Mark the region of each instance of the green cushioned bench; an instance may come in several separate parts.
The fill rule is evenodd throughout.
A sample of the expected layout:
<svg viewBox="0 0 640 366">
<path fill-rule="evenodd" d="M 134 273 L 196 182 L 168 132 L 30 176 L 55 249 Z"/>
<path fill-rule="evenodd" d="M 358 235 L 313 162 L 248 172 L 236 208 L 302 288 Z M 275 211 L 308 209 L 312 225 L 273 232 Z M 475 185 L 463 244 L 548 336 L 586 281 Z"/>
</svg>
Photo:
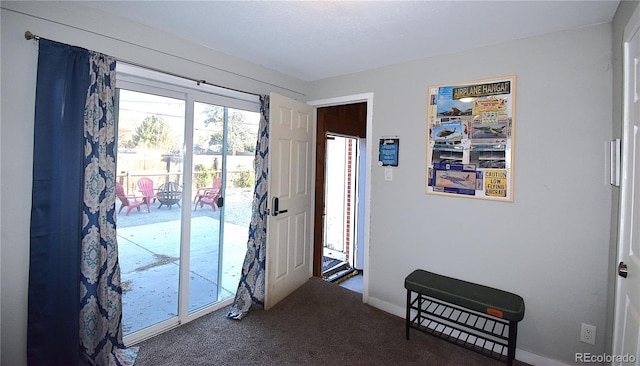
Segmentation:
<svg viewBox="0 0 640 366">
<path fill-rule="evenodd" d="M 406 326 L 406 336 L 408 340 L 411 328 L 440 337 L 451 342 L 505 362 L 511 366 L 515 355 L 518 322 L 523 319 L 525 307 L 522 297 L 505 291 L 421 270 L 415 270 L 404 280 L 407 291 Z"/>
</svg>

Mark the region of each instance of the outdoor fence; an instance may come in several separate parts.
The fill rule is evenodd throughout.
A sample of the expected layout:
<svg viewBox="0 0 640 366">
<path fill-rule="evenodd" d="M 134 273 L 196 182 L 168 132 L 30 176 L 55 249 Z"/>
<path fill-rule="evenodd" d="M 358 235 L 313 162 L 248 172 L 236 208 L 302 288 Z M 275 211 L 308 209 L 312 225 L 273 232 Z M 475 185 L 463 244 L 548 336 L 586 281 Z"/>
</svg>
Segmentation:
<svg viewBox="0 0 640 366">
<path fill-rule="evenodd" d="M 143 177 L 147 177 L 153 180 L 155 189 L 164 184 L 170 182 L 177 183 L 181 188 L 183 185 L 182 172 L 150 171 L 139 171 L 135 172 L 127 171 L 122 171 L 116 175 L 116 179 L 125 188 L 125 194 L 139 194 L 139 189 L 137 185 L 138 180 Z M 227 189 L 244 188 L 249 188 L 253 187 L 254 179 L 252 170 L 227 170 Z M 203 172 L 197 171 L 192 174 L 192 194 L 194 197 L 198 188 L 211 187 L 215 178 L 220 176 L 221 170 Z M 205 173 L 207 178 L 205 183 L 200 178 Z"/>
</svg>

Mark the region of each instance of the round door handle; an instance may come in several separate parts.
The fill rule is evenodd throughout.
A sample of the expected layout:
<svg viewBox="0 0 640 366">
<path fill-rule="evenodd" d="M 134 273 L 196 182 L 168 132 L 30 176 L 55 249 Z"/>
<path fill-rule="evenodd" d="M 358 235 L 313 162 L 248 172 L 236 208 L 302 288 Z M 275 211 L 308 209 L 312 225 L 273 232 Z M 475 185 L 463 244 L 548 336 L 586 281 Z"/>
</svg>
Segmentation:
<svg viewBox="0 0 640 366">
<path fill-rule="evenodd" d="M 620 262 L 618 266 L 618 275 L 624 278 L 627 278 L 628 273 L 628 269 L 626 264 L 624 262 Z"/>
</svg>

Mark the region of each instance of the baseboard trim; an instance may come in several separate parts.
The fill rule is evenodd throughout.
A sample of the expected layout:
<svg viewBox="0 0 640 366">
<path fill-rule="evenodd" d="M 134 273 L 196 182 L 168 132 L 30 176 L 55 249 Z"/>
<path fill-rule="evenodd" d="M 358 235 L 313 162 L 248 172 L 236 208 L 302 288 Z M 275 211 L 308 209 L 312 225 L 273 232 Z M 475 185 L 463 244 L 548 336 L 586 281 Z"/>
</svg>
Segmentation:
<svg viewBox="0 0 640 366">
<path fill-rule="evenodd" d="M 406 311 L 404 307 L 395 305 L 390 303 L 371 296 L 369 296 L 367 303 L 372 306 L 379 309 L 392 314 L 400 317 L 404 319 L 406 314 Z"/>
<path fill-rule="evenodd" d="M 549 358 L 520 349 L 516 349 L 516 360 L 532 365 L 557 366 L 569 366 L 569 365 L 560 361 Z M 371 296 L 369 296 L 367 303 L 372 306 L 379 309 L 404 319 L 406 315 L 406 309 L 402 306 L 398 306 Z"/>
<path fill-rule="evenodd" d="M 516 349 L 516 359 L 519 361 L 524 362 L 531 365 L 558 366 L 569 366 L 569 364 L 543 356 L 519 349 Z"/>
</svg>

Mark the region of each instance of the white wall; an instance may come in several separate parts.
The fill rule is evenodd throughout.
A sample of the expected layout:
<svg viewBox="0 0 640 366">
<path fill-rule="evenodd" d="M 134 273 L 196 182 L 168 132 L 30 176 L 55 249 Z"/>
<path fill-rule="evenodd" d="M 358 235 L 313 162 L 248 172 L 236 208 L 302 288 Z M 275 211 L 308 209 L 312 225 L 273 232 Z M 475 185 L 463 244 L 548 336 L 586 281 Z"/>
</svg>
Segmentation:
<svg viewBox="0 0 640 366">
<path fill-rule="evenodd" d="M 391 182 L 384 180 L 383 169 L 375 165 L 372 170 L 369 299 L 372 304 L 402 316 L 405 299 L 404 278 L 414 269 L 419 268 L 495 287 L 521 295 L 526 302 L 526 314 L 519 328 L 518 349 L 572 364 L 575 352 L 602 353 L 605 348 L 605 337 L 599 332 L 595 347 L 578 341 L 582 321 L 605 329 L 608 303 L 607 286 L 610 233 L 611 190 L 605 165 L 607 143 L 612 137 L 612 117 L 611 24 L 603 24 L 389 67 L 310 83 L 311 100 L 362 93 L 374 92 L 373 139 L 391 135 L 400 137 L 400 160 Z M 425 195 L 427 91 L 429 85 L 500 76 L 517 74 L 515 129 L 515 201 L 511 203 L 429 195 Z"/>
<path fill-rule="evenodd" d="M 64 4 L 49 2 L 1 2 L 1 41 L 2 45 L 1 64 L 1 178 L 0 191 L 1 203 L 1 300 L 1 365 L 26 365 L 27 294 L 29 257 L 29 231 L 31 196 L 34 103 L 38 46 L 32 41 L 26 41 L 23 34 L 28 30 L 43 37 L 105 53 L 119 58 L 172 72 L 205 80 L 228 87 L 255 93 L 268 93 L 272 91 L 304 101 L 307 83 L 249 62 L 227 56 L 123 20 L 115 19 L 107 15 L 84 11 L 72 2 Z M 141 47 L 119 41 L 112 38 L 125 40 L 145 46 Z M 180 56 L 175 58 L 162 52 Z"/>
</svg>

